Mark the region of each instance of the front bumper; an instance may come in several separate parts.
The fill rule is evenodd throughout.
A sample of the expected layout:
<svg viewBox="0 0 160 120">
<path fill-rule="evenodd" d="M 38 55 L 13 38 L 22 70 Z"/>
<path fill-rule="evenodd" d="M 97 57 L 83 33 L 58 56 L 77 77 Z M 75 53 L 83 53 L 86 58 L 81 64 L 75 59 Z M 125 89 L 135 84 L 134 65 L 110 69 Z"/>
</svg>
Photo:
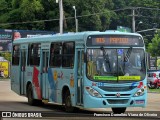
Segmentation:
<svg viewBox="0 0 160 120">
<path fill-rule="evenodd" d="M 85 94 L 84 97 L 84 108 L 105 108 L 120 107 L 145 107 L 147 102 L 146 98 L 146 94 L 143 95 L 138 97 L 127 97 L 123 98 L 119 97 L 120 98 L 112 97 L 114 98 L 110 97 L 106 98 L 108 97 L 98 98 L 94 97 L 88 94 Z"/>
</svg>

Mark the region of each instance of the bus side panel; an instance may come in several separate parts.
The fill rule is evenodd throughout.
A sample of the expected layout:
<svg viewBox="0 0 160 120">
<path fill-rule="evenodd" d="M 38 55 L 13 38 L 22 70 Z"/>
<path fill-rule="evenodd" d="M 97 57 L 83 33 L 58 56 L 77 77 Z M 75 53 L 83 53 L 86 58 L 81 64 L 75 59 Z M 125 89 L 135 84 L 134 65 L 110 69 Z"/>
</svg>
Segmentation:
<svg viewBox="0 0 160 120">
<path fill-rule="evenodd" d="M 36 99 L 42 99 L 42 93 L 40 83 L 40 69 L 38 67 L 34 66 L 33 69 L 33 73 L 32 84 L 34 92 L 35 98 Z"/>
<path fill-rule="evenodd" d="M 31 66 L 27 67 L 26 68 L 26 76 L 24 77 L 26 77 L 25 81 L 25 85 L 26 87 L 23 88 L 26 88 L 27 87 L 27 84 L 29 82 L 31 82 L 33 91 L 33 95 L 34 99 L 42 99 L 41 94 L 40 79 L 40 73 L 39 68 L 35 66 L 33 67 L 29 67 Z M 27 92 L 26 90 L 25 94 Z"/>
<path fill-rule="evenodd" d="M 56 82 L 57 84 L 56 80 L 57 76 L 56 72 L 54 73 L 53 74 L 53 69 L 52 68 L 48 68 L 48 80 L 49 84 L 48 88 L 49 94 L 49 98 L 48 98 L 50 102 L 57 102 L 56 97 Z"/>
<path fill-rule="evenodd" d="M 48 71 L 49 88 L 49 101 L 52 102 L 58 103 L 62 103 L 62 91 L 64 86 L 68 86 L 68 87 L 70 91 L 72 102 L 73 105 L 75 105 L 75 92 L 76 94 L 75 89 L 76 91 L 74 76 L 74 71 L 71 69 L 63 69 L 63 70 L 59 68 L 49 68 Z"/>
<path fill-rule="evenodd" d="M 18 66 L 12 66 L 11 69 L 11 90 L 12 90 L 16 93 L 20 95 L 20 84 L 21 86 L 20 81 L 20 67 Z"/>
</svg>

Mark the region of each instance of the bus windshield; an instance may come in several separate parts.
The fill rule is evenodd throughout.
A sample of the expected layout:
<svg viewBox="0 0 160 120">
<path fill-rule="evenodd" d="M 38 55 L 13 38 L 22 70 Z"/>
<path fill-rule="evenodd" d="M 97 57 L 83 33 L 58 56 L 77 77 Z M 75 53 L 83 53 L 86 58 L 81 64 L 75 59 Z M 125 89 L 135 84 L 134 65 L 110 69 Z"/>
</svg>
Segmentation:
<svg viewBox="0 0 160 120">
<path fill-rule="evenodd" d="M 87 49 L 87 77 L 91 80 L 98 81 L 111 82 L 109 83 L 120 82 L 132 82 L 139 81 L 144 79 L 146 75 L 145 64 L 145 56 L 144 49 L 138 48 L 131 48 L 133 47 L 127 48 L 119 48 L 121 49 L 113 48 L 109 48 L 111 49 L 100 47 L 102 48 L 96 49 Z"/>
</svg>

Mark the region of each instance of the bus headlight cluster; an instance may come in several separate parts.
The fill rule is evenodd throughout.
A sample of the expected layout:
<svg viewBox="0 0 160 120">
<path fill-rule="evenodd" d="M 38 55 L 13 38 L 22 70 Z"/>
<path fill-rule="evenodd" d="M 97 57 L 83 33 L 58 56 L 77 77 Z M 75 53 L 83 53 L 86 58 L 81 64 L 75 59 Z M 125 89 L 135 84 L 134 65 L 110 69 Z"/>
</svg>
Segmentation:
<svg viewBox="0 0 160 120">
<path fill-rule="evenodd" d="M 134 96 L 137 97 L 138 96 L 142 96 L 144 94 L 145 88 L 143 87 L 141 87 L 135 94 Z"/>
<path fill-rule="evenodd" d="M 88 93 L 92 96 L 100 98 L 101 97 L 102 97 L 96 90 L 88 86 L 87 85 L 86 89 Z"/>
</svg>

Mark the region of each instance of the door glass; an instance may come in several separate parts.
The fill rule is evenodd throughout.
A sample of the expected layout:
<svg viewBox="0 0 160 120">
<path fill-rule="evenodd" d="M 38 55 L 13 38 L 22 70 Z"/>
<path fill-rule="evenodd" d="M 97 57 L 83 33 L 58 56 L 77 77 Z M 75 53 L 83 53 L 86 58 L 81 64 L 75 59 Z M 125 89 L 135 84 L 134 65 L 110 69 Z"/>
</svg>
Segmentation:
<svg viewBox="0 0 160 120">
<path fill-rule="evenodd" d="M 42 65 L 43 69 L 43 73 L 46 73 L 47 72 L 48 60 L 48 52 L 43 52 L 43 59 L 42 57 L 43 61 L 43 67 Z"/>
<path fill-rule="evenodd" d="M 82 75 L 81 74 L 81 61 L 80 58 L 81 60 L 80 52 L 79 50 L 78 53 L 78 76 Z"/>
<path fill-rule="evenodd" d="M 22 64 L 22 68 L 21 71 L 25 71 L 26 58 L 26 51 L 24 49 L 22 52 L 22 62 L 21 60 Z"/>
</svg>

